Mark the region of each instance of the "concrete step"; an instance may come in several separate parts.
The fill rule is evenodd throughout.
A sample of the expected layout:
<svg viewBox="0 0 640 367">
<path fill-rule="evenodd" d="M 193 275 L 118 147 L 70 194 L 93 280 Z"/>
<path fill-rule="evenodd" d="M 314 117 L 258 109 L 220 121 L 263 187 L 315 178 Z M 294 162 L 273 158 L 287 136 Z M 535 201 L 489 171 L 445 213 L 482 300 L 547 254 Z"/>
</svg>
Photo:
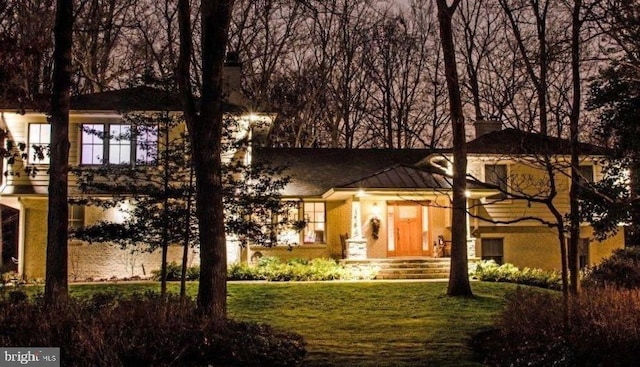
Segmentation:
<svg viewBox="0 0 640 367">
<path fill-rule="evenodd" d="M 442 259 L 425 258 L 417 259 L 379 259 L 357 260 L 342 260 L 341 262 L 347 267 L 355 267 L 353 268 L 365 267 L 379 270 L 378 271 L 375 279 L 445 279 L 449 277 L 450 265 L 450 259 L 446 258 Z"/>
</svg>

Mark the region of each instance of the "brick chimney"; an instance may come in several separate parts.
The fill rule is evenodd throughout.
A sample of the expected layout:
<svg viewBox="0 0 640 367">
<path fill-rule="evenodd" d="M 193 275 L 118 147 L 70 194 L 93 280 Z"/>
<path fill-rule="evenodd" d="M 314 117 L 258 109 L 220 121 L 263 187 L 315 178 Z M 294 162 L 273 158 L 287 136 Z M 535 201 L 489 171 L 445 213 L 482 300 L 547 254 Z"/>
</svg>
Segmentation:
<svg viewBox="0 0 640 367">
<path fill-rule="evenodd" d="M 479 120 L 474 123 L 475 131 L 475 137 L 478 138 L 483 135 L 494 132 L 502 130 L 502 124 L 500 121 L 492 120 Z"/>
<path fill-rule="evenodd" d="M 241 84 L 242 76 L 241 64 L 238 52 L 233 51 L 227 53 L 223 71 L 223 86 L 224 92 L 227 102 L 241 106 L 247 106 L 248 101 L 242 92 Z"/>
</svg>

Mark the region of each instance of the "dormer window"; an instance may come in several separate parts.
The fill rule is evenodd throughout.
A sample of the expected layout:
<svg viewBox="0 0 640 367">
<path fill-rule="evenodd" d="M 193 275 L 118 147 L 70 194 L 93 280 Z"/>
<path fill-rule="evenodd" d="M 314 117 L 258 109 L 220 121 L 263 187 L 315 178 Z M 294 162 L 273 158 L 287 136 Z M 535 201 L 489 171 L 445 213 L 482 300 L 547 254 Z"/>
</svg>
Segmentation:
<svg viewBox="0 0 640 367">
<path fill-rule="evenodd" d="M 100 165 L 104 164 L 119 165 L 128 165 L 135 161 L 138 164 L 148 164 L 152 163 L 156 160 L 158 135 L 157 126 L 150 127 L 146 126 L 137 133 L 132 133 L 131 125 L 127 124 L 119 124 L 83 124 L 81 128 L 81 164 L 86 165 Z"/>
</svg>

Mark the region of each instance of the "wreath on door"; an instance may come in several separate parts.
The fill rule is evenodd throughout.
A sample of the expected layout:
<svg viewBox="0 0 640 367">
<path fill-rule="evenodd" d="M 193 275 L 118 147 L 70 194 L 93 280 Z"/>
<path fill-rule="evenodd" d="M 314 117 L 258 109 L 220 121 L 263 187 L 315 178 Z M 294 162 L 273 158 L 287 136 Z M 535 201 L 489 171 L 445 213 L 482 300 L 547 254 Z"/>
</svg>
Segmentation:
<svg viewBox="0 0 640 367">
<path fill-rule="evenodd" d="M 372 235 L 373 239 L 377 240 L 379 238 L 379 234 L 381 223 L 380 219 L 376 217 L 372 217 L 370 220 L 370 224 L 372 231 Z"/>
</svg>

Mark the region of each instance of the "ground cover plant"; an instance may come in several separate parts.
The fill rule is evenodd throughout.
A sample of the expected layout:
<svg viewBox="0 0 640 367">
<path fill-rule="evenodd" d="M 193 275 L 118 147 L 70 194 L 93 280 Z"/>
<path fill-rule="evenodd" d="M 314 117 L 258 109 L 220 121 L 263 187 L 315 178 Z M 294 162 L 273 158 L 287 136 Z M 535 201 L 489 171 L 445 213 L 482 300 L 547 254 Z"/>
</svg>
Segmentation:
<svg viewBox="0 0 640 367">
<path fill-rule="evenodd" d="M 277 330 L 292 331 L 302 335 L 306 342 L 307 355 L 303 362 L 303 366 L 369 366 L 373 367 L 432 366 L 481 366 L 474 358 L 474 354 L 468 345 L 472 335 L 491 326 L 494 319 L 503 306 L 505 294 L 518 286 L 512 284 L 472 282 L 475 298 L 454 298 L 446 296 L 446 282 L 403 282 L 367 281 L 361 282 L 270 282 L 266 283 L 230 282 L 228 286 L 229 296 L 228 312 L 230 318 L 240 321 L 267 323 Z M 160 291 L 157 283 L 126 283 L 72 285 L 70 289 L 72 297 L 87 298 L 98 291 L 129 295 L 150 290 Z M 187 289 L 189 296 L 195 296 L 198 283 L 190 282 Z M 169 282 L 169 292 L 178 292 L 178 284 Z M 38 290 L 31 287 L 28 292 L 34 294 Z"/>
</svg>

